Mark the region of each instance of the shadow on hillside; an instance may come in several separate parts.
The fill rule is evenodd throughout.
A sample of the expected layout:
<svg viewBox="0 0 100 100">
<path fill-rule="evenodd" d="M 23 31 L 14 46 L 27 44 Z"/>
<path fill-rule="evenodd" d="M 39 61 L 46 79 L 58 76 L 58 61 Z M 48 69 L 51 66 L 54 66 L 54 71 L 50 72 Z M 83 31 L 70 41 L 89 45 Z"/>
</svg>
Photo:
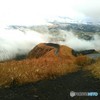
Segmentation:
<svg viewBox="0 0 100 100">
<path fill-rule="evenodd" d="M 76 72 L 66 75 L 53 79 L 43 80 L 36 83 L 26 84 L 21 86 L 17 86 L 13 84 L 12 87 L 8 88 L 1 88 L 0 91 L 0 100 L 100 100 L 100 96 L 96 97 L 70 97 L 70 91 L 85 92 L 100 92 L 100 80 L 98 79 L 96 79 L 92 77 L 87 76 L 85 75 L 89 72 L 77 71 L 79 72 Z"/>
</svg>

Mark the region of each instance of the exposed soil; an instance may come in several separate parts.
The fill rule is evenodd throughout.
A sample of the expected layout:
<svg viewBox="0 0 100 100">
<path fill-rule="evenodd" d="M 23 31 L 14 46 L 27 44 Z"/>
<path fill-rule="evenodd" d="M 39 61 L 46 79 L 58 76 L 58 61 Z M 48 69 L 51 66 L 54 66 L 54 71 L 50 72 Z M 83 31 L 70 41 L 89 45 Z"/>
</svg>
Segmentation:
<svg viewBox="0 0 100 100">
<path fill-rule="evenodd" d="M 21 85 L 23 86 L 18 86 L 14 84 L 9 88 L 0 88 L 0 100 L 100 100 L 100 79 L 96 79 L 91 76 L 92 77 L 88 76 L 87 75 L 88 72 L 84 72 L 80 70 L 81 71 L 76 72 L 66 75 L 52 79 L 44 80 L 40 81 L 36 83 L 32 83 Z M 99 96 L 95 97 L 70 97 L 70 91 L 81 92 L 98 92 L 99 94 Z"/>
</svg>

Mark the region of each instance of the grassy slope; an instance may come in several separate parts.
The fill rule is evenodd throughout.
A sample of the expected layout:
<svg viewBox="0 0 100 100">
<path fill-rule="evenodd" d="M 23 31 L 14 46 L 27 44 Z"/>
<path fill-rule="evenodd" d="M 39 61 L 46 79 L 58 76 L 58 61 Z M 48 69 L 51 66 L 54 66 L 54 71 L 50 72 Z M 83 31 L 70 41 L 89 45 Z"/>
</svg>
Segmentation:
<svg viewBox="0 0 100 100">
<path fill-rule="evenodd" d="M 57 76 L 62 75 L 66 73 L 73 72 L 77 70 L 78 70 L 78 66 L 75 65 L 71 63 L 71 62 L 58 60 L 54 59 L 51 61 L 50 62 L 51 58 L 49 61 L 49 57 L 48 59 L 29 59 L 21 61 L 14 61 L 2 63 L 0 63 L 0 85 L 9 85 L 14 81 L 16 81 L 16 83 L 22 83 L 33 82 L 44 79 L 44 78 L 48 78 Z"/>
<path fill-rule="evenodd" d="M 96 78 L 95 79 L 93 72 L 91 75 L 92 69 L 93 71 L 92 66 L 94 66 L 94 64 L 92 65 L 87 66 L 89 67 L 84 66 L 79 70 L 75 70 L 78 68 L 74 66 L 75 67 L 74 71 L 72 66 L 71 68 L 72 72 L 69 73 L 69 72 L 64 75 L 62 75 L 58 77 L 52 77 L 52 79 L 47 79 L 40 81 L 35 82 L 37 83 L 32 83 L 26 84 L 19 86 L 15 84 L 12 84 L 10 88 L 1 88 L 0 91 L 0 100 L 20 100 L 18 99 L 25 100 L 100 100 L 99 97 L 77 97 L 71 98 L 69 94 L 70 94 L 70 91 L 85 92 L 92 92 L 90 91 L 96 92 L 94 91 L 99 92 L 100 90 L 100 79 Z M 100 60 L 96 63 L 95 63 L 95 67 L 98 67 L 98 62 L 100 65 Z M 56 69 L 53 67 L 54 71 L 53 72 L 54 75 L 58 69 L 54 70 Z M 52 76 L 52 74 L 49 70 L 49 77 L 51 74 Z M 47 72 L 47 68 L 45 71 L 45 74 L 48 75 L 46 72 Z M 100 72 L 100 70 L 97 70 L 97 72 Z M 22 72 L 26 70 L 21 70 Z M 26 79 L 23 77 L 25 79 L 23 79 L 20 81 L 24 80 Z M 29 70 L 28 68 L 27 71 Z M 32 78 L 31 76 L 30 78 Z M 68 68 L 69 70 L 69 67 Z M 18 72 L 19 74 L 19 71 Z M 35 74 L 36 76 L 36 73 Z"/>
<path fill-rule="evenodd" d="M 83 69 L 85 70 L 88 70 L 95 78 L 99 78 L 100 80 L 100 59 L 96 59 L 98 60 L 93 64 L 89 66 L 87 66 Z"/>
<path fill-rule="evenodd" d="M 71 90 L 72 91 L 87 91 L 85 92 L 92 91 L 100 91 L 100 59 L 98 59 L 94 64 L 93 61 L 85 56 L 80 56 L 76 58 L 75 57 L 75 61 L 72 61 L 72 59 L 70 59 L 70 54 L 69 57 L 70 60 L 64 58 L 65 59 L 57 59 L 55 56 L 52 60 L 52 57 L 49 58 L 47 57 L 36 59 L 27 59 L 19 61 L 11 61 L 0 63 L 0 86 L 2 86 L 6 87 L 11 86 L 8 88 L 1 88 L 0 91 L 0 100 L 16 100 L 20 99 L 27 100 L 57 100 L 69 100 L 70 98 L 69 94 Z M 84 97 L 86 98 L 78 97 L 73 98 L 76 100 L 99 100 L 99 97 L 92 98 L 90 97 Z"/>
</svg>

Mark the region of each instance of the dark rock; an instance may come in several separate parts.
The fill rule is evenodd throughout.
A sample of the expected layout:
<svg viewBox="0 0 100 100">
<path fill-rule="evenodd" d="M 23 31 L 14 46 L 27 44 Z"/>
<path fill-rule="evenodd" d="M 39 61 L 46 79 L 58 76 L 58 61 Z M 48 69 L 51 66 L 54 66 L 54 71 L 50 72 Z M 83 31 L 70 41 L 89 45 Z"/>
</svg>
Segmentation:
<svg viewBox="0 0 100 100">
<path fill-rule="evenodd" d="M 89 50 L 84 50 L 80 51 L 72 50 L 72 54 L 75 56 L 81 55 L 85 55 L 89 54 L 98 53 L 95 49 L 91 49 Z"/>
<path fill-rule="evenodd" d="M 16 60 L 21 60 L 26 58 L 26 55 L 17 55 L 15 59 Z"/>
<path fill-rule="evenodd" d="M 56 48 L 59 49 L 60 48 L 59 44 L 51 43 L 44 43 L 48 46 L 51 46 Z"/>
<path fill-rule="evenodd" d="M 51 43 L 44 43 L 48 46 L 50 46 L 56 48 L 55 53 L 57 55 L 59 51 L 60 45 L 59 44 Z"/>
</svg>

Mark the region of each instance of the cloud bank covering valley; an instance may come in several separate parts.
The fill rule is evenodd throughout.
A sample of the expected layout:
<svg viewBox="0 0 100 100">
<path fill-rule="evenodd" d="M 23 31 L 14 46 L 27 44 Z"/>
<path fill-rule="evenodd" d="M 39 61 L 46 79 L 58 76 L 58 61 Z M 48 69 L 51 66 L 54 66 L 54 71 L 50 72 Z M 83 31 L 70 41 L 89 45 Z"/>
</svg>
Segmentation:
<svg viewBox="0 0 100 100">
<path fill-rule="evenodd" d="M 56 43 L 54 42 L 61 44 L 66 45 L 74 49 L 78 50 L 93 49 L 100 50 L 100 35 L 93 35 L 93 40 L 88 41 L 81 39 L 73 32 L 69 32 L 62 30 L 60 30 L 61 34 L 58 36 L 64 38 L 64 41 L 59 41 L 61 40 L 55 41 L 54 41 L 50 38 L 54 38 L 54 36 L 48 32 L 44 34 L 43 34 L 41 29 L 40 32 L 38 32 L 31 30 L 25 30 L 25 32 L 20 31 L 20 30 L 7 29 L 3 28 L 6 26 L 13 25 L 23 25 L 27 26 L 36 25 L 49 25 L 48 20 L 55 20 L 58 16 L 72 18 L 70 19 L 77 20 L 77 22 L 79 22 L 91 20 L 91 22 L 96 23 L 98 23 L 100 20 L 100 0 L 0 0 L 0 61 L 11 59 L 15 58 L 17 55 L 27 55 L 30 50 L 36 45 L 39 43 L 46 42 L 51 42 Z"/>
<path fill-rule="evenodd" d="M 16 58 L 16 56 L 27 55 L 34 47 L 35 46 L 40 43 L 49 43 L 47 42 L 62 44 L 60 45 L 65 45 L 71 47 L 72 49 L 79 50 L 84 50 L 93 49 L 100 50 L 100 35 L 94 35 L 93 38 L 95 39 L 88 41 L 90 40 L 85 40 L 80 38 L 73 32 L 68 32 L 63 30 L 59 30 L 60 33 L 57 35 L 62 38 L 63 38 L 64 41 L 60 40 L 61 39 L 57 40 L 57 41 L 55 40 L 59 38 L 58 37 L 54 38 L 56 37 L 52 34 L 49 34 L 49 30 L 47 33 L 42 33 L 42 29 L 41 32 L 37 32 L 32 30 L 25 30 L 25 32 L 23 32 L 17 29 L 0 29 L 0 61 L 2 61 Z"/>
</svg>

